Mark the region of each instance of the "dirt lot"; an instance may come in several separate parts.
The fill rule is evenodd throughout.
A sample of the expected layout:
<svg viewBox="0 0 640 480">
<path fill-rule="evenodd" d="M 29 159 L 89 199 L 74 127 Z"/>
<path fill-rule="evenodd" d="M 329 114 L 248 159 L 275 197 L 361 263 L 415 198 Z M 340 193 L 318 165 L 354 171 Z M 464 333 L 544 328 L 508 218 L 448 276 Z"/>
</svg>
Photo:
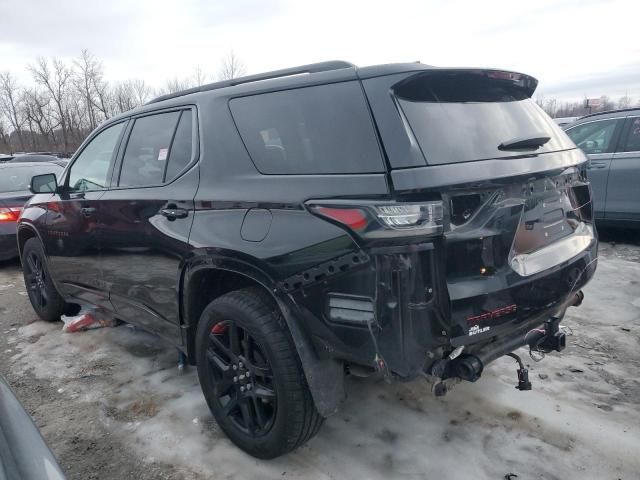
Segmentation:
<svg viewBox="0 0 640 480">
<path fill-rule="evenodd" d="M 640 235 L 605 233 L 596 279 L 587 287 L 584 306 L 571 310 L 564 323 L 574 330 L 567 350 L 535 363 L 522 351 L 530 366 L 533 392 L 515 391 L 515 363 L 510 359 L 501 359 L 492 365 L 477 384 L 461 384 L 445 399 L 434 399 L 426 382 L 391 385 L 369 380 L 349 380 L 349 398 L 341 412 L 327 421 L 318 436 L 299 451 L 272 462 L 257 461 L 234 448 L 218 430 L 204 402 L 194 370 L 178 373 L 176 352 L 151 335 L 124 326 L 76 334 L 62 334 L 61 323 L 47 324 L 36 320 L 27 300 L 18 266 L 14 263 L 0 264 L 0 372 L 5 375 L 35 419 L 70 479 L 271 479 L 282 478 L 355 479 L 401 478 L 412 479 L 502 479 L 512 472 L 519 479 L 640 479 Z"/>
</svg>

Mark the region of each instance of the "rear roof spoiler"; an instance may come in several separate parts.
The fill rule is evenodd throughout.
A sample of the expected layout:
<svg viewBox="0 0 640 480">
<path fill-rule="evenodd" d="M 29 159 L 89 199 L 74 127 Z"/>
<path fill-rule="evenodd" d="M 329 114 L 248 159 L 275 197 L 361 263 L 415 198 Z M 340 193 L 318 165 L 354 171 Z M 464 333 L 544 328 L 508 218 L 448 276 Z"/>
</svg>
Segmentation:
<svg viewBox="0 0 640 480">
<path fill-rule="evenodd" d="M 501 96 L 508 93 L 520 99 L 531 97 L 538 85 L 538 80 L 532 76 L 517 72 L 502 70 L 470 68 L 433 68 L 419 71 L 395 84 L 392 88 L 396 96 L 415 101 L 455 102 L 500 101 Z"/>
</svg>

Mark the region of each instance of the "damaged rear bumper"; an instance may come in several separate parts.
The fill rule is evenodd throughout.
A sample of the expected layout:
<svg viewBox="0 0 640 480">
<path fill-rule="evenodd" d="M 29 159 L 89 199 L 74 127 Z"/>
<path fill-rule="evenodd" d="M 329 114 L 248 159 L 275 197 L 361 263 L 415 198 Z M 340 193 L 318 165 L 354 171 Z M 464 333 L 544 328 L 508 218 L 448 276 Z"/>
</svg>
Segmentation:
<svg viewBox="0 0 640 480">
<path fill-rule="evenodd" d="M 442 195 L 450 205 L 451 225 L 445 234 L 419 243 L 368 247 L 288 279 L 285 286 L 319 354 L 405 379 L 428 373 L 444 378 L 457 371 L 451 365 L 442 370 L 442 362 L 458 349 L 481 360 L 482 367 L 499 356 L 528 344 L 524 339 L 533 328 L 545 328 L 545 322 L 562 318 L 566 309 L 575 302 L 575 295 L 593 277 L 597 262 L 597 236 L 592 222 L 589 185 L 575 168 L 554 176 L 544 177 L 525 183 L 508 184 L 484 193 L 461 191 Z M 481 199 L 474 210 L 458 225 L 454 226 L 454 200 L 465 195 Z"/>
</svg>

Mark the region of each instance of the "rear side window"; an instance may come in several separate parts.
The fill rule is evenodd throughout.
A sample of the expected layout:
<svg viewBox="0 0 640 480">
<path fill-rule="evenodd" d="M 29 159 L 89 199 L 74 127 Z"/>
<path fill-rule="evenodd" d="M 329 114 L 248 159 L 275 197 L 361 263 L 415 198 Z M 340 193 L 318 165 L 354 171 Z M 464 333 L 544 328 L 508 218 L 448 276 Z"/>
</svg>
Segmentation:
<svg viewBox="0 0 640 480">
<path fill-rule="evenodd" d="M 622 151 L 627 152 L 636 152 L 640 151 L 640 117 L 630 119 L 631 122 L 629 131 L 628 136 L 624 145 Z"/>
<path fill-rule="evenodd" d="M 190 163 L 192 156 L 192 111 L 182 111 L 174 138 L 170 150 L 169 159 L 165 176 L 165 181 L 169 181 L 175 178 Z"/>
<path fill-rule="evenodd" d="M 147 116 L 136 119 L 127 144 L 120 174 L 119 186 L 143 186 L 162 184 L 172 138 L 180 112 L 170 112 L 161 114 Z"/>
<path fill-rule="evenodd" d="M 362 90 L 358 82 L 346 82 L 256 95 L 231 99 L 230 108 L 240 134 L 258 170 L 266 174 L 302 174 L 371 173 L 385 171 L 373 126 Z"/>
<path fill-rule="evenodd" d="M 609 153 L 613 151 L 614 145 L 613 139 L 617 125 L 622 121 L 618 119 L 609 119 L 589 122 L 570 128 L 566 132 L 576 145 L 580 148 L 587 154 Z"/>
</svg>

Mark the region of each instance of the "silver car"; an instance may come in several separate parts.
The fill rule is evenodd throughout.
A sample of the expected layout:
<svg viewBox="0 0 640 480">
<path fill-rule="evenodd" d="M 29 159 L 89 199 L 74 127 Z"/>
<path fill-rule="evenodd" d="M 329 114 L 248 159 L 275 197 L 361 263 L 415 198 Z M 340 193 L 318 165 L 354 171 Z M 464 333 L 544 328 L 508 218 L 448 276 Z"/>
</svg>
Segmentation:
<svg viewBox="0 0 640 480">
<path fill-rule="evenodd" d="M 37 428 L 16 397 L 2 376 L 0 376 L 0 480 L 61 480 L 65 479 L 56 459 L 45 443 Z"/>
<path fill-rule="evenodd" d="M 600 113 L 588 115 L 565 127 L 565 131 L 574 142 L 579 147 L 587 154 L 590 160 L 588 176 L 592 186 L 596 220 L 601 224 L 607 224 L 640 228 L 640 108 L 634 108 Z"/>
</svg>

